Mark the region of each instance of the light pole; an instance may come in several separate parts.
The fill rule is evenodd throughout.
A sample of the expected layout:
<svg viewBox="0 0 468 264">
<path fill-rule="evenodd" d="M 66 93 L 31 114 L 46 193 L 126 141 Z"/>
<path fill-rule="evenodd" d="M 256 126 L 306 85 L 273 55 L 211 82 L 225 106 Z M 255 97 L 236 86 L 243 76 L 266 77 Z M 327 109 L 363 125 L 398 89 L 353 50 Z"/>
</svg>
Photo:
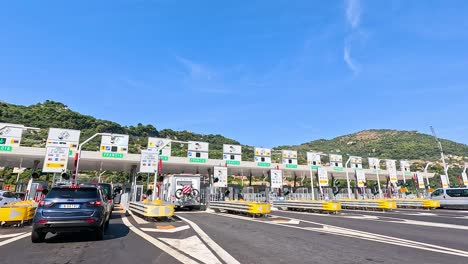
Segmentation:
<svg viewBox="0 0 468 264">
<path fill-rule="evenodd" d="M 112 134 L 110 133 L 96 133 L 91 137 L 86 140 L 80 144 L 79 145 L 77 149 L 77 153 L 75 155 L 74 165 L 74 169 L 72 175 L 72 185 L 75 185 L 76 183 L 76 177 L 78 173 L 81 155 L 81 153 L 82 147 L 93 139 L 98 136 L 111 136 L 112 138 Z"/>
<path fill-rule="evenodd" d="M 426 184 L 429 186 L 428 171 L 428 167 L 434 163 L 428 162 L 425 167 L 424 170 L 426 180 Z"/>
</svg>

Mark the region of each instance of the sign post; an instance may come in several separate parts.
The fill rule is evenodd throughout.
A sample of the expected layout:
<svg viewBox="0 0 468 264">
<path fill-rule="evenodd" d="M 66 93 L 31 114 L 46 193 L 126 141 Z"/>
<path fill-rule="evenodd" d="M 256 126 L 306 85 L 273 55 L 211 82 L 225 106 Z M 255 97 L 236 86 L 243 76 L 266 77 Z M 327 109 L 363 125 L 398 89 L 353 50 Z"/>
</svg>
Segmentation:
<svg viewBox="0 0 468 264">
<path fill-rule="evenodd" d="M 377 158 L 368 158 L 369 166 L 372 170 L 377 173 L 376 174 L 378 186 L 379 198 L 382 198 L 382 192 L 381 188 L 379 175 L 380 167 L 380 160 Z"/>
<path fill-rule="evenodd" d="M 321 157 L 320 153 L 311 152 L 307 152 L 307 160 L 310 173 L 311 181 L 311 188 L 312 200 L 315 200 L 314 183 L 313 169 L 319 169 L 317 168 L 321 167 Z"/>
<path fill-rule="evenodd" d="M 128 148 L 129 136 L 127 135 L 117 134 L 114 134 L 110 135 L 102 135 L 101 140 L 101 147 L 100 145 L 101 156 L 104 158 L 111 158 L 120 159 L 124 158 L 124 155 L 128 153 Z"/>
<path fill-rule="evenodd" d="M 214 167 L 214 179 L 218 179 L 214 181 L 214 187 L 220 187 L 227 188 L 228 186 L 228 171 L 227 167 L 220 167 L 216 166 L 218 167 Z"/>
<path fill-rule="evenodd" d="M 406 176 L 407 174 L 411 175 L 410 166 L 410 165 L 409 161 L 405 160 L 401 160 L 400 163 L 400 168 L 402 172 L 403 178 L 403 182 L 406 183 Z"/>
<path fill-rule="evenodd" d="M 327 171 L 325 168 L 320 167 L 317 169 L 318 173 L 318 178 L 321 195 L 323 195 L 323 191 L 322 187 L 327 187 L 329 185 Z"/>
<path fill-rule="evenodd" d="M 445 189 L 449 187 L 447 177 L 447 175 L 440 175 L 441 180 L 442 184 L 442 188 L 444 188 Z"/>
<path fill-rule="evenodd" d="M 395 160 L 385 160 L 388 173 L 390 178 L 390 182 L 395 185 L 396 185 L 398 181 L 397 177 L 396 162 Z"/>
<path fill-rule="evenodd" d="M 0 152 L 9 152 L 13 151 L 14 148 L 19 146 L 20 145 L 23 129 L 27 129 L 22 125 L 15 124 L 1 123 L 0 123 Z"/>
<path fill-rule="evenodd" d="M 281 189 L 283 185 L 282 171 L 280 170 L 272 169 L 271 171 L 270 169 L 270 174 L 271 188 L 274 189 Z"/>
</svg>

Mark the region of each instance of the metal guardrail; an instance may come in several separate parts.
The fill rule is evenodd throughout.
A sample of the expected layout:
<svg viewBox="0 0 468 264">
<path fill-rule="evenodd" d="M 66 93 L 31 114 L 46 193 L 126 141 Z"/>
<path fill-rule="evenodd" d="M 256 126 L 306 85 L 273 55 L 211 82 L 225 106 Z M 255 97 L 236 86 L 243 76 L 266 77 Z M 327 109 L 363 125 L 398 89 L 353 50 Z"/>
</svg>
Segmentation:
<svg viewBox="0 0 468 264">
<path fill-rule="evenodd" d="M 234 212 L 247 214 L 252 215 L 266 215 L 271 213 L 271 205 L 268 203 L 257 202 L 243 201 L 210 201 L 210 209 L 217 211 L 223 210 L 229 212 Z"/>
<path fill-rule="evenodd" d="M 370 210 L 368 209 L 377 210 L 389 210 L 396 209 L 397 207 L 396 202 L 395 200 L 385 199 L 377 199 L 359 200 L 347 199 L 345 200 L 340 200 L 341 206 L 343 208 L 349 209 L 353 209 Z"/>
<path fill-rule="evenodd" d="M 396 202 L 397 207 L 408 208 L 416 208 L 431 209 L 435 209 L 440 207 L 440 201 L 436 200 L 426 199 L 397 199 Z"/>
<path fill-rule="evenodd" d="M 129 202 L 129 204 L 128 209 L 133 212 L 140 215 L 145 216 L 143 217 L 153 218 L 172 217 L 174 214 L 175 208 L 174 210 L 174 205 L 170 204 L 164 204 L 160 201 L 156 200 L 158 201 L 152 202 Z"/>
<path fill-rule="evenodd" d="M 296 210 L 311 211 L 320 212 L 335 213 L 341 210 L 341 206 L 340 202 L 329 201 L 313 200 L 303 200 L 299 201 L 289 200 L 282 201 L 274 201 L 272 206 L 279 208 L 285 208 L 289 210 Z"/>
<path fill-rule="evenodd" d="M 14 202 L 0 208 L 0 223 L 3 227 L 3 225 L 18 224 L 22 225 L 32 220 L 36 211 L 37 205 L 34 201 L 22 201 L 20 202 Z"/>
</svg>

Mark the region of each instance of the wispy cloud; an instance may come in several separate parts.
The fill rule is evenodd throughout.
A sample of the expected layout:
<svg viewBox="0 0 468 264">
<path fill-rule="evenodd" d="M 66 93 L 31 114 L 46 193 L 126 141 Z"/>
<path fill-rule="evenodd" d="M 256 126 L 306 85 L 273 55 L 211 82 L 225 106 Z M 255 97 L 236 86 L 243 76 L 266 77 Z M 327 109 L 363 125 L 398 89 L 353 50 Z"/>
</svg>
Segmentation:
<svg viewBox="0 0 468 264">
<path fill-rule="evenodd" d="M 358 27 L 360 22 L 361 11 L 360 0 L 345 0 L 346 8 L 346 15 L 347 21 L 352 28 L 354 29 Z"/>
<path fill-rule="evenodd" d="M 357 74 L 359 72 L 359 68 L 357 66 L 353 61 L 350 54 L 350 45 L 347 43 L 345 43 L 344 49 L 344 53 L 343 58 L 348 67 L 352 70 L 354 74 Z"/>
<path fill-rule="evenodd" d="M 355 31 L 359 29 L 361 18 L 361 5 L 360 0 L 345 0 L 346 9 L 345 13 L 347 24 L 351 27 L 351 31 L 350 35 L 352 35 Z M 355 74 L 359 73 L 359 68 L 356 63 L 351 56 L 351 39 L 349 35 L 345 41 L 343 53 L 343 57 L 344 61 L 350 70 Z"/>
<path fill-rule="evenodd" d="M 177 61 L 183 65 L 186 69 L 192 78 L 203 79 L 210 80 L 214 78 L 214 72 L 207 67 L 201 64 L 195 62 L 186 58 L 180 56 L 176 56 Z"/>
</svg>

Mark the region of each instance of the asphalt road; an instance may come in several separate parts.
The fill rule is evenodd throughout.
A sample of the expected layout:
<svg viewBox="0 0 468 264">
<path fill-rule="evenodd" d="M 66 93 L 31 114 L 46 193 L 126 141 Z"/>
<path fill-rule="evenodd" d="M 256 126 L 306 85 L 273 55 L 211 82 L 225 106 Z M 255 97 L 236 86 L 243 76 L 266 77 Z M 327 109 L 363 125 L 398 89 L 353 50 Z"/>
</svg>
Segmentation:
<svg viewBox="0 0 468 264">
<path fill-rule="evenodd" d="M 48 234 L 45 244 L 32 244 L 30 240 L 30 227 L 0 229 L 0 263 L 14 264 L 19 263 L 97 263 L 101 264 L 110 263 L 453 263 L 468 263 L 468 216 L 468 211 L 455 211 L 437 210 L 433 211 L 405 210 L 397 210 L 391 213 L 348 211 L 335 215 L 328 215 L 292 212 L 274 211 L 269 218 L 256 218 L 234 215 L 199 212 L 179 212 L 177 218 L 168 222 L 148 222 L 138 217 L 130 216 L 115 212 L 104 241 L 93 241 L 89 234 L 83 233 L 56 235 Z M 422 215 L 418 213 L 431 213 L 431 215 Z"/>
</svg>

